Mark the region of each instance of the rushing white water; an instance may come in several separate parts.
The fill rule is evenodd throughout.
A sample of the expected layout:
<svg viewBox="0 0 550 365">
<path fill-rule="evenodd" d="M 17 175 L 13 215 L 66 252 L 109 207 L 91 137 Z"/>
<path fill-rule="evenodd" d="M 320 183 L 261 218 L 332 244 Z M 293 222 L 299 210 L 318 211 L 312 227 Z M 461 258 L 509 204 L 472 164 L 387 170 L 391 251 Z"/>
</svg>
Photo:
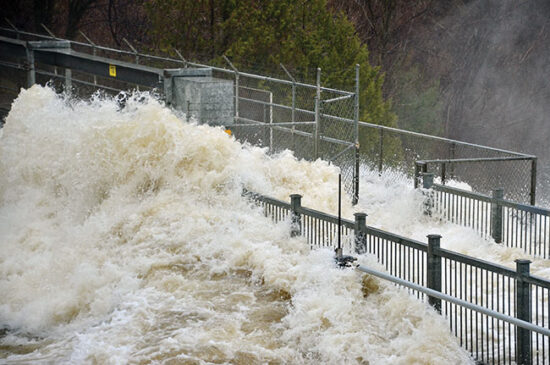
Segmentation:
<svg viewBox="0 0 550 365">
<path fill-rule="evenodd" d="M 289 236 L 289 222 L 273 223 L 241 196 L 242 187 L 287 200 L 290 193 L 302 193 L 304 205 L 327 211 L 335 211 L 337 169 L 320 160 L 313 163 L 298 161 L 288 152 L 271 158 L 261 149 L 239 144 L 220 129 L 184 123 L 148 95 L 134 95 L 121 111 L 116 102 L 99 97 L 87 102 L 62 98 L 48 88 L 33 85 L 15 100 L 0 139 L 0 327 L 0 360 L 10 363 L 236 363 L 281 363 L 460 364 L 472 361 L 448 330 L 448 324 L 430 308 L 397 287 L 351 270 L 336 269 L 330 250 L 310 251 L 302 238 Z M 370 222 L 385 217 L 370 201 Z M 401 211 L 403 224 L 419 213 Z M 377 267 L 372 257 L 361 257 L 359 261 Z M 343 211 L 348 217 L 354 211 L 347 201 Z M 392 193 L 382 192 L 378 196 L 383 200 Z"/>
</svg>

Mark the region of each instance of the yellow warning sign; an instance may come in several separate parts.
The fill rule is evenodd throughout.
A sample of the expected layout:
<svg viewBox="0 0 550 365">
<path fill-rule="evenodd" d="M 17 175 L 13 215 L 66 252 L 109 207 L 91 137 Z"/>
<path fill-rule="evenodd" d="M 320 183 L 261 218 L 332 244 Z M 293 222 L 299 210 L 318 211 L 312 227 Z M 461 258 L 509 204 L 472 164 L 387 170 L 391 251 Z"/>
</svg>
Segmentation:
<svg viewBox="0 0 550 365">
<path fill-rule="evenodd" d="M 112 77 L 116 77 L 116 66 L 114 65 L 109 65 L 109 75 Z"/>
</svg>

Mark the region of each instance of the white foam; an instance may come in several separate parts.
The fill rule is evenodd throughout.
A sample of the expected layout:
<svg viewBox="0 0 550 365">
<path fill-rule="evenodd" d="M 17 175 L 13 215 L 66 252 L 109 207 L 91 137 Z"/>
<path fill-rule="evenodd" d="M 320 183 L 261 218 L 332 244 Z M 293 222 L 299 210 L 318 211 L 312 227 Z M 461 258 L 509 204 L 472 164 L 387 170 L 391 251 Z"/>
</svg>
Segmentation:
<svg viewBox="0 0 550 365">
<path fill-rule="evenodd" d="M 218 128 L 184 123 L 147 94 L 131 97 L 122 111 L 114 101 L 97 97 L 90 102 L 62 99 L 49 89 L 35 86 L 22 92 L 13 105 L 0 140 L 0 292 L 0 323 L 10 329 L 0 340 L 6 351 L 0 355 L 10 361 L 73 363 L 113 363 L 169 361 L 251 363 L 391 363 L 463 363 L 471 361 L 449 332 L 446 323 L 428 307 L 398 288 L 350 270 L 335 269 L 330 251 L 310 251 L 302 238 L 289 236 L 289 222 L 274 224 L 240 195 L 243 187 L 287 200 L 290 193 L 304 194 L 303 205 L 335 212 L 337 169 L 323 161 L 299 162 L 288 152 L 269 158 L 262 149 L 241 145 Z M 354 210 L 346 199 L 343 213 L 349 217 Z M 363 263 L 375 265 L 371 258 L 362 257 Z"/>
</svg>

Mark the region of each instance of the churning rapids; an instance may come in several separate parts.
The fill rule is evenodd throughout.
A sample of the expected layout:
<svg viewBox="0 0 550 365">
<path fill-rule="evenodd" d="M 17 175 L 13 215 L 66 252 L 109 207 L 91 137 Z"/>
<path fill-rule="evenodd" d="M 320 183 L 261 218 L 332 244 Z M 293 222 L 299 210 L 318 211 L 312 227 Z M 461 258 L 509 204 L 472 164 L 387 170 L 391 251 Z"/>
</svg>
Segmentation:
<svg viewBox="0 0 550 365">
<path fill-rule="evenodd" d="M 322 161 L 297 161 L 290 152 L 268 157 L 263 149 L 242 145 L 219 128 L 185 123 L 147 94 L 132 95 L 122 110 L 114 99 L 97 96 L 87 102 L 61 97 L 48 88 L 34 85 L 16 98 L 0 136 L 0 357 L 6 363 L 172 363 L 193 364 L 226 363 L 238 364 L 283 363 L 295 364 L 344 363 L 381 364 L 460 364 L 472 362 L 448 330 L 448 324 L 430 308 L 401 289 L 355 271 L 336 269 L 331 250 L 310 250 L 302 238 L 289 236 L 289 221 L 275 224 L 241 195 L 243 188 L 286 200 L 291 193 L 303 193 L 303 205 L 326 211 L 335 212 L 337 168 Z M 363 182 L 362 210 L 369 212 L 368 223 L 381 225 L 390 218 L 394 227 L 423 239 L 435 226 L 417 221 L 418 211 L 400 204 L 416 205 L 415 192 L 408 188 L 409 199 L 398 199 L 392 210 L 378 208 L 394 198 L 395 190 L 374 183 L 375 176 Z M 361 256 L 359 262 L 377 267 L 373 257 Z M 345 201 L 344 214 L 349 217 L 355 210 Z"/>
</svg>

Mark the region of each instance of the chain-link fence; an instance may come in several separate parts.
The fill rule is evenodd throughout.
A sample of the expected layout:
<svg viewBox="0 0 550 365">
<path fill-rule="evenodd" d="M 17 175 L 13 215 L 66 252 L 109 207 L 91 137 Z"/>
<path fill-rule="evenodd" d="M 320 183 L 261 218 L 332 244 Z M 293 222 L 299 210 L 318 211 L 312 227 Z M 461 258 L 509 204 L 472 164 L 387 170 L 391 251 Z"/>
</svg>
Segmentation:
<svg viewBox="0 0 550 365">
<path fill-rule="evenodd" d="M 490 193 L 494 188 L 504 188 L 506 199 L 534 204 L 536 185 L 536 158 L 532 156 L 458 141 L 375 125 L 359 122 L 359 136 L 361 144 L 361 161 L 362 165 L 381 172 L 390 170 L 405 174 L 412 177 L 415 173 L 415 167 L 418 162 L 426 165 L 424 171 L 434 173 L 443 184 L 450 180 L 467 183 L 475 191 L 486 194 Z"/>
<path fill-rule="evenodd" d="M 319 69 L 316 84 L 308 84 L 296 81 L 290 73 L 281 65 L 289 79 L 279 79 L 247 73 L 237 69 L 227 60 L 230 69 L 189 62 L 180 55 L 178 59 L 141 54 L 128 44 L 132 51 L 126 51 L 97 46 L 88 39 L 88 43 L 70 41 L 71 50 L 101 57 L 142 64 L 162 70 L 185 67 L 210 68 L 214 77 L 232 81 L 234 85 L 234 123 L 229 126 L 236 138 L 242 141 L 268 148 L 272 154 L 287 149 L 292 150 L 297 158 L 312 160 L 320 158 L 330 161 L 341 168 L 345 189 L 355 197 L 358 192 L 359 168 L 377 170 L 381 172 L 391 170 L 413 177 L 417 161 L 423 161 L 426 171 L 434 172 L 444 182 L 452 180 L 468 183 L 475 191 L 486 193 L 497 187 L 504 188 L 506 199 L 534 203 L 536 174 L 536 159 L 532 156 L 366 123 L 358 122 L 358 89 L 353 92 L 333 89 L 321 86 L 321 75 Z M 68 75 L 64 69 L 44 64 L 36 64 L 36 81 L 43 84 L 49 82 L 60 91 L 69 86 L 72 93 L 84 98 L 99 89 L 112 94 L 131 89 L 151 90 L 151 88 L 123 82 L 116 79 L 71 70 Z M 14 97 L 14 91 L 26 86 L 26 65 L 6 54 L 2 54 L 0 68 L 3 88 L 0 93 Z M 18 38 L 25 40 L 56 39 L 48 36 L 17 32 Z M 0 35 L 14 37 L 14 31 L 0 27 Z M 159 89 L 155 91 L 162 95 L 163 90 L 159 79 Z"/>
</svg>

